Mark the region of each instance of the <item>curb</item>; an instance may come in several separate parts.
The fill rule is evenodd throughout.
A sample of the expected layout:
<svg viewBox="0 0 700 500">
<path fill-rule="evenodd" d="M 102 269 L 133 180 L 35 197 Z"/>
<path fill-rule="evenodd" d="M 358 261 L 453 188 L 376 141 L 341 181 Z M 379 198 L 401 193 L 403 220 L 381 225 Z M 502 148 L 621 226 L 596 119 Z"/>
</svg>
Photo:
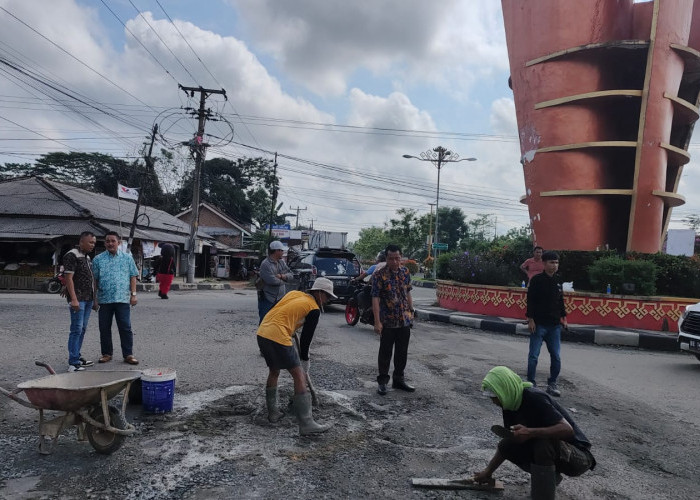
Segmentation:
<svg viewBox="0 0 700 500">
<path fill-rule="evenodd" d="M 417 281 L 411 280 L 411 285 L 423 288 L 426 288 L 435 289 L 436 285 L 437 284 L 433 281 Z"/>
<path fill-rule="evenodd" d="M 228 290 L 233 289 L 229 283 L 173 283 L 170 289 L 175 291 L 194 290 Z M 137 283 L 136 290 L 140 292 L 155 292 L 159 290 L 159 285 L 156 283 Z"/>
<path fill-rule="evenodd" d="M 562 341 L 602 345 L 610 345 L 636 347 L 651 350 L 677 352 L 679 348 L 676 337 L 668 335 L 634 331 L 616 330 L 573 325 L 562 331 L 561 337 Z M 416 318 L 423 321 L 434 321 L 499 333 L 516 335 L 529 336 L 527 325 L 522 322 L 491 319 L 487 319 L 477 316 L 469 316 L 451 313 L 447 310 L 416 309 Z"/>
</svg>

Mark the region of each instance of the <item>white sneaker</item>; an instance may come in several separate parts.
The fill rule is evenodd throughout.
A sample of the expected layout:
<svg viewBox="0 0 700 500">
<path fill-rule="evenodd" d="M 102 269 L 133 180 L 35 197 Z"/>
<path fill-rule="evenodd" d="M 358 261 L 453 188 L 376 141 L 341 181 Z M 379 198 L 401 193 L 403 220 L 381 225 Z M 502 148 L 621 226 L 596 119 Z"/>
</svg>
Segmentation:
<svg viewBox="0 0 700 500">
<path fill-rule="evenodd" d="M 67 372 L 85 371 L 85 367 L 84 367 L 80 365 L 69 365 Z"/>
</svg>

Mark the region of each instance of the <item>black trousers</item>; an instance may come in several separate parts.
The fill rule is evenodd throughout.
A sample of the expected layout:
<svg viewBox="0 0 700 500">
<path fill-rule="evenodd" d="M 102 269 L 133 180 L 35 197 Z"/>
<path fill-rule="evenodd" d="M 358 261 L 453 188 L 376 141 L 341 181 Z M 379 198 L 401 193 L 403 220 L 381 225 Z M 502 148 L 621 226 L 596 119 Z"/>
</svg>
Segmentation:
<svg viewBox="0 0 700 500">
<path fill-rule="evenodd" d="M 380 339 L 380 344 L 378 358 L 378 369 L 379 373 L 377 380 L 379 384 L 386 384 L 390 381 L 389 372 L 393 352 L 394 362 L 394 367 L 393 376 L 394 380 L 401 380 L 404 376 L 404 372 L 407 362 L 408 347 L 410 339 L 410 327 L 406 326 L 407 327 L 391 328 L 384 327 Z"/>
<path fill-rule="evenodd" d="M 580 449 L 567 442 L 554 439 L 532 439 L 522 443 L 518 443 L 512 438 L 505 438 L 499 442 L 498 449 L 502 456 L 526 472 L 530 472 L 530 464 L 544 466 L 554 465 L 557 472 L 569 476 L 578 476 L 595 467 L 596 462 L 590 451 Z"/>
</svg>

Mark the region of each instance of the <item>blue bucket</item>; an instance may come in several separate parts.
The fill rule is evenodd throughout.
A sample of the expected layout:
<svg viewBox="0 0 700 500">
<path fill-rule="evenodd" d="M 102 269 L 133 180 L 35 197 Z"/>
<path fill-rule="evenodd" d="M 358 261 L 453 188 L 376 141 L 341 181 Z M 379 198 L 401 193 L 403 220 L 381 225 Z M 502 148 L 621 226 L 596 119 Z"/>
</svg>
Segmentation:
<svg viewBox="0 0 700 500">
<path fill-rule="evenodd" d="M 143 370 L 141 378 L 142 384 L 142 404 L 144 412 L 153 413 L 164 413 L 172 411 L 174 398 L 176 374 L 176 370 L 169 368 L 155 368 Z"/>
</svg>

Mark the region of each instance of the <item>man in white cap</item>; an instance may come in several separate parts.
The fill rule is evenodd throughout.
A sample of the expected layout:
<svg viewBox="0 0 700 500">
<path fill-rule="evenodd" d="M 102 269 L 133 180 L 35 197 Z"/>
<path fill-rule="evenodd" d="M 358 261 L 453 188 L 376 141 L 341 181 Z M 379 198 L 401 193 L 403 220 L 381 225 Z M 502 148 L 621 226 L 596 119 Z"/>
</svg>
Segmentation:
<svg viewBox="0 0 700 500">
<path fill-rule="evenodd" d="M 258 291 L 258 301 L 259 323 L 262 323 L 263 319 L 269 310 L 285 295 L 286 289 L 286 282 L 293 279 L 293 275 L 286 263 L 282 258 L 285 250 L 284 245 L 279 241 L 275 240 L 270 243 L 268 251 L 268 257 L 261 263 L 260 270 L 260 277 L 264 284 L 263 289 Z"/>
<path fill-rule="evenodd" d="M 309 372 L 309 349 L 320 315 L 320 309 L 331 299 L 338 299 L 333 293 L 333 284 L 329 279 L 318 277 L 308 292 L 292 291 L 285 295 L 267 314 L 258 328 L 257 339 L 260 351 L 264 357 L 269 370 L 266 386 L 266 402 L 269 421 L 275 423 L 285 415 L 278 409 L 278 377 L 282 369 L 288 370 L 294 380 L 294 408 L 297 418 L 301 435 L 306 435 L 323 432 L 329 429 L 331 425 L 319 425 L 312 419 L 312 396 L 307 390 L 305 374 Z M 299 341 L 299 354 L 294 346 L 292 336 L 303 325 Z"/>
</svg>

